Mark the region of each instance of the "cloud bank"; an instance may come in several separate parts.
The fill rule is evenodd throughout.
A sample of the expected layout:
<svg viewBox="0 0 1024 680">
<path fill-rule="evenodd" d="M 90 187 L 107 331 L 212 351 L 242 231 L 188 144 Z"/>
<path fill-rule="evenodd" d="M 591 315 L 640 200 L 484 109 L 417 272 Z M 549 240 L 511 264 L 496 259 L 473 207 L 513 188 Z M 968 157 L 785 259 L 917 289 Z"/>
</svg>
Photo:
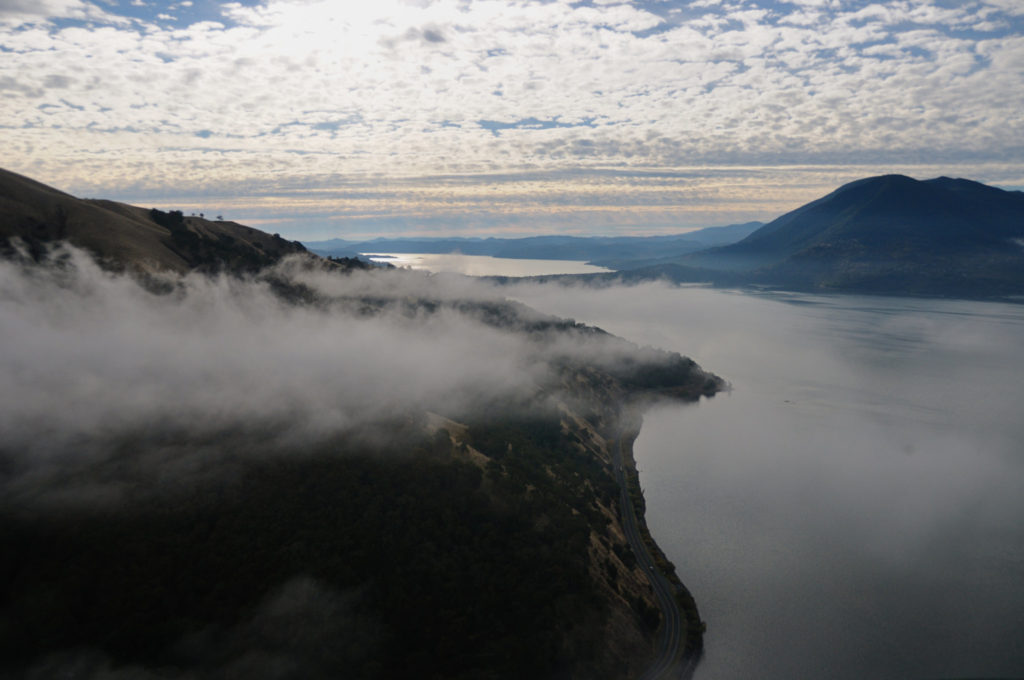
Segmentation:
<svg viewBox="0 0 1024 680">
<path fill-rule="evenodd" d="M 453 419 L 506 414 L 518 407 L 538 406 L 569 398 L 561 388 L 566 365 L 596 367 L 629 380 L 637 361 L 683 370 L 666 354 L 505 301 L 503 290 L 468 278 L 395 270 L 339 274 L 297 257 L 254 279 L 190 275 L 158 281 L 146 288 L 130 277 L 102 271 L 83 251 L 62 246 L 51 253 L 49 266 L 7 260 L 0 262 L 0 325 L 5 339 L 0 364 L 0 489 L 14 503 L 116 501 L 126 494 L 216 472 L 228 460 L 289 452 L 332 450 L 332 446 L 392 451 L 408 437 L 423 436 L 427 410 Z M 306 295 L 307 303 L 289 302 L 282 289 Z"/>
<path fill-rule="evenodd" d="M 430 313 L 403 300 L 501 299 L 493 294 L 404 272 L 347 276 L 306 273 L 305 282 L 322 285 L 323 305 L 297 306 L 281 301 L 267 281 L 191 276 L 170 282 L 177 288 L 170 294 L 151 293 L 131 279 L 102 271 L 81 251 L 64 250 L 64 267 L 22 267 L 11 261 L 0 262 L 0 323 L 5 345 L 0 358 L 0 447 L 7 462 L 44 475 L 128 451 L 153 449 L 161 467 L 185 465 L 173 455 L 161 460 L 161 447 L 187 443 L 202 456 L 219 453 L 215 441 L 239 441 L 229 453 L 245 455 L 245 447 L 310 445 L 388 420 L 403 421 L 427 409 L 451 416 L 492 400 L 512 401 L 535 393 L 549 370 L 528 339 L 486 324 L 455 309 L 442 306 Z"/>
</svg>

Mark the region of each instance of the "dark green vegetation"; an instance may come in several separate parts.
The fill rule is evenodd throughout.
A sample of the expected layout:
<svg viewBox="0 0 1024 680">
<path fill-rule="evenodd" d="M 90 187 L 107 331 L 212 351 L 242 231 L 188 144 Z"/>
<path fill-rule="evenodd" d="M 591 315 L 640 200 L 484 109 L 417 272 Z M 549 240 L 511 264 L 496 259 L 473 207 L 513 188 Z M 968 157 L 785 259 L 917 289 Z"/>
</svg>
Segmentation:
<svg viewBox="0 0 1024 680">
<path fill-rule="evenodd" d="M 515 442 L 516 455 L 505 455 L 484 469 L 453 459 L 447 435 L 410 441 L 401 451 L 336 446 L 268 458 L 237 468 L 233 477 L 194 485 L 184 494 L 160 494 L 133 504 L 73 514 L 4 512 L 0 550 L 4 611 L 0 632 L 0 657 L 5 668 L 20 673 L 55 651 L 92 649 L 108 658 L 111 666 L 133 666 L 210 674 L 243 672 L 254 656 L 294 668 L 287 677 L 329 678 L 460 677 L 596 677 L 608 672 L 600 667 L 606 604 L 589 576 L 587 548 L 592 525 L 606 523 L 584 504 L 587 517 L 573 513 L 583 494 L 560 480 L 602 478 L 593 459 L 564 457 L 565 440 L 557 423 L 535 430 L 521 424 L 496 426 Z M 483 426 L 470 437 L 504 448 L 493 428 Z M 543 473 L 546 461 L 565 469 L 565 475 Z"/>
<path fill-rule="evenodd" d="M 616 536 L 618 489 L 595 428 L 570 419 L 542 395 L 528 403 L 507 404 L 499 417 L 469 413 L 465 424 L 431 430 L 420 417 L 377 423 L 350 435 L 291 450 L 264 444 L 258 431 L 225 433 L 211 439 L 156 430 L 119 441 L 107 457 L 68 472 L 69 478 L 126 485 L 132 493 L 104 502 L 0 503 L 0 674 L 57 676 L 76 668 L 160 671 L 160 677 L 445 678 L 614 678 L 635 676 L 643 667 L 659 618 L 626 544 Z M 202 450 L 197 472 L 170 483 L 138 461 L 148 456 L 188 460 Z M 577 399 L 624 397 L 616 382 L 590 370 L 582 377 L 597 395 L 576 394 Z M 591 402 L 587 421 L 617 427 L 618 404 Z M 705 390 L 710 377 L 695 369 L 693 390 Z M 17 474 L 18 457 L 5 457 L 7 474 Z M 581 377 L 568 365 L 561 372 L 566 384 Z M 386 443 L 374 443 L 374 430 L 390 433 Z"/>
<path fill-rule="evenodd" d="M 228 233 L 205 233 L 188 222 L 181 211 L 166 212 L 153 208 L 148 213 L 151 220 L 170 231 L 170 246 L 174 253 L 190 264 L 194 270 L 213 272 L 226 271 L 238 273 L 245 272 L 254 273 L 276 262 L 285 254 L 305 251 L 299 242 L 288 243 L 275 233 L 271 249 L 260 239 L 252 240 L 252 247 L 240 244 L 238 238 Z"/>
<path fill-rule="evenodd" d="M 1024 294 L 1024 192 L 1006 191 L 964 179 L 938 178 L 921 182 L 898 174 L 855 181 L 766 225 L 738 243 L 654 262 L 623 274 L 628 279 L 667 277 L 676 281 L 709 282 L 721 285 L 760 285 L 797 290 L 978 297 Z"/>
<path fill-rule="evenodd" d="M 702 229 L 678 235 L 642 237 L 592 237 L 546 236 L 519 238 L 383 238 L 361 242 L 336 239 L 304 244 L 312 251 L 322 255 L 354 255 L 360 253 L 459 253 L 467 255 L 483 255 L 506 258 L 586 261 L 611 268 L 625 268 L 657 257 L 676 256 L 737 241 L 748 235 L 762 225 L 758 222 Z"/>
<path fill-rule="evenodd" d="M 638 676 L 648 664 L 660 615 L 647 579 L 623 538 L 611 451 L 626 404 L 666 395 L 691 400 L 717 392 L 724 383 L 677 354 L 636 346 L 598 330 L 461 287 L 456 295 L 430 286 L 430 277 L 399 271 L 355 272 L 367 266 L 356 260 L 318 258 L 277 237 L 243 227 L 162 211 L 77 199 L 5 173 L 6 273 L 22 266 L 37 274 L 52 263 L 61 284 L 35 297 L 7 299 L 0 312 L 19 322 L 18 299 L 30 310 L 74 303 L 76 254 L 49 246 L 64 239 L 91 250 L 107 268 L 140 275 L 86 278 L 121 301 L 116 318 L 132 314 L 131 299 L 173 317 L 200 281 L 212 282 L 218 316 L 181 316 L 202 329 L 233 311 L 231 289 L 256 296 L 254 319 L 238 333 L 187 334 L 180 360 L 121 374 L 120 353 L 136 349 L 136 326 L 110 350 L 115 379 L 92 361 L 81 369 L 111 391 L 138 380 L 161 405 L 160 417 L 133 422 L 114 407 L 85 429 L 60 432 L 47 398 L 26 439 L 0 434 L 0 677 L 261 678 L 618 678 Z M 445 324 L 522 351 L 526 387 L 503 389 L 511 370 L 472 390 L 472 399 L 393 408 L 390 396 L 365 414 L 340 399 L 382 398 L 371 377 L 327 391 L 330 428 L 306 433 L 304 406 L 286 398 L 261 418 L 231 405 L 289 373 L 289 357 L 258 352 L 250 370 L 232 367 L 230 390 L 214 379 L 218 366 L 207 355 L 230 359 L 239 344 L 272 336 L 274 328 L 305 320 L 288 338 L 316 332 L 325 319 L 343 320 L 323 341 L 333 347 L 369 319 L 386 319 L 372 329 L 414 335 L 415 343 L 372 343 L 369 353 L 416 349 Z M 65 393 L 63 379 L 79 368 L 74 357 L 86 334 L 59 324 L 47 347 L 72 356 L 52 397 Z M 193 421 L 177 417 L 195 391 L 214 391 L 221 396 Z M 164 384 L 198 360 L 203 375 L 184 392 L 164 392 Z M 166 271 L 234 274 L 173 284 Z M 359 361 L 340 352 L 324 354 L 328 361 Z M 30 275 L 28 289 L 37 290 L 48 277 Z M 461 360 L 442 369 L 460 372 Z"/>
</svg>

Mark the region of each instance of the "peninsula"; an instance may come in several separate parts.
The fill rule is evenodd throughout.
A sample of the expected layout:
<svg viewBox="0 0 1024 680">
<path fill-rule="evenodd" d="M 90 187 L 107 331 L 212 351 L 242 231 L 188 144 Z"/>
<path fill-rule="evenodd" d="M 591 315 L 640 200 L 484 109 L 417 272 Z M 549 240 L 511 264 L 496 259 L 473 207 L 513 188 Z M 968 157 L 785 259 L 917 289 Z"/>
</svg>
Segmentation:
<svg viewBox="0 0 1024 680">
<path fill-rule="evenodd" d="M 542 314 L 501 297 L 494 287 L 312 255 L 294 243 L 234 223 L 72 197 L 21 177 L 4 174 L 2 273 L 10 291 L 2 310 L 12 352 L 43 345 L 53 349 L 21 373 L 19 426 L 0 437 L 0 571 L 5 574 L 0 629 L 2 672 L 17 677 L 85 672 L 177 677 L 263 676 L 276 667 L 308 678 L 490 677 L 651 678 L 688 673 L 700 652 L 702 627 L 695 604 L 647 533 L 631 446 L 643 405 L 653 399 L 697 400 L 723 390 L 725 382 L 678 354 L 637 346 L 594 327 Z"/>
</svg>

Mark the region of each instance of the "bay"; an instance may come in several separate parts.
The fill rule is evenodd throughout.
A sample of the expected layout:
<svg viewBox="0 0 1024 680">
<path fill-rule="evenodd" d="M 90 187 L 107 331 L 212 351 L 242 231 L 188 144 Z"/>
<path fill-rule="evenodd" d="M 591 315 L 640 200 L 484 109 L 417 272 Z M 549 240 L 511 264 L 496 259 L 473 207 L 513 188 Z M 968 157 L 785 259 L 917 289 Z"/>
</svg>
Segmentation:
<svg viewBox="0 0 1024 680">
<path fill-rule="evenodd" d="M 495 257 L 457 254 L 403 253 L 364 253 L 366 257 L 375 262 L 392 264 L 397 267 L 406 267 L 416 270 L 425 270 L 437 273 L 453 273 L 474 276 L 496 276 L 521 277 L 563 274 L 579 274 L 609 272 L 609 269 L 577 261 L 500 258 Z"/>
<path fill-rule="evenodd" d="M 708 626 L 705 657 L 697 671 L 698 680 L 756 677 L 900 678 L 1007 677 L 1024 675 L 1024 462 L 1024 360 L 1024 306 L 997 303 L 847 296 L 763 295 L 652 284 L 602 290 L 520 287 L 514 297 L 547 312 L 572 317 L 638 342 L 680 351 L 730 381 L 734 390 L 693 406 L 662 406 L 648 413 L 635 447 L 650 529 L 695 597 Z"/>
<path fill-rule="evenodd" d="M 592 324 L 635 342 L 679 351 L 727 379 L 733 390 L 693 405 L 662 405 L 648 412 L 635 447 L 650 529 L 694 595 L 709 629 L 696 680 L 822 678 L 1024 678 L 1024 494 L 1024 306 L 1004 303 L 884 297 L 739 292 L 654 283 L 598 289 L 522 281 L 500 291 L 544 312 Z M 501 261 L 461 271 L 484 275 L 501 273 Z"/>
</svg>

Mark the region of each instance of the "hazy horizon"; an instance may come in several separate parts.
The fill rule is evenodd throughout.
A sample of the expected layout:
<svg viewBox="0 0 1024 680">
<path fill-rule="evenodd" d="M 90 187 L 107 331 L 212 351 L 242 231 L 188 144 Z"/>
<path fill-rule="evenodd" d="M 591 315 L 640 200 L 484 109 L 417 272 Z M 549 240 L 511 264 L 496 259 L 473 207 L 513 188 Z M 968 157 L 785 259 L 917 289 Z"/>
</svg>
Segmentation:
<svg viewBox="0 0 1024 680">
<path fill-rule="evenodd" d="M 0 4 L 0 108 L 6 167 L 78 196 L 217 215 L 298 240 L 411 235 L 656 234 L 777 217 L 853 179 L 880 174 L 966 177 L 1004 188 L 1024 188 L 1024 68 L 1024 8 L 1014 0 L 928 0 L 875 4 L 860 0 L 633 0 L 392 0 L 339 7 L 325 0 L 246 0 L 232 3 L 142 0 L 2 0 Z"/>
</svg>

